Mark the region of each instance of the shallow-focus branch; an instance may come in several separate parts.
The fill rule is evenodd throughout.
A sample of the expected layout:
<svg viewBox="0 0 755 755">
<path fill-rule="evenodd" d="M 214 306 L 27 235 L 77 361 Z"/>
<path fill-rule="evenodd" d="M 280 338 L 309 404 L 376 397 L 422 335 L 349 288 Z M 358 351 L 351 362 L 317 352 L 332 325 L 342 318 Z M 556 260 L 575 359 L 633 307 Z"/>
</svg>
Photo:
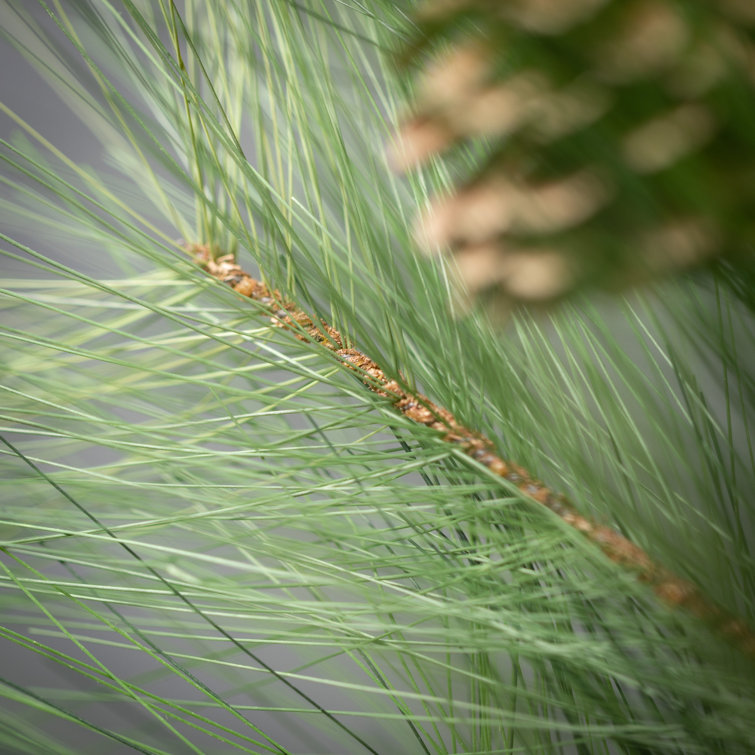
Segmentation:
<svg viewBox="0 0 755 755">
<path fill-rule="evenodd" d="M 323 321 L 318 324 L 294 304 L 285 300 L 277 290 L 272 290 L 243 271 L 231 255 L 214 258 L 205 245 L 189 245 L 188 250 L 206 271 L 241 294 L 254 300 L 269 310 L 274 325 L 294 331 L 298 339 L 310 338 L 335 354 L 352 369 L 365 387 L 390 401 L 394 408 L 411 421 L 437 431 L 445 442 L 452 444 L 467 456 L 516 487 L 524 498 L 542 505 L 599 547 L 604 554 L 615 563 L 635 573 L 639 580 L 649 585 L 660 599 L 669 606 L 686 610 L 704 621 L 715 630 L 736 644 L 746 655 L 755 658 L 755 635 L 746 622 L 733 616 L 717 605 L 689 581 L 681 578 L 653 560 L 645 551 L 615 530 L 579 513 L 562 495 L 555 493 L 520 466 L 500 457 L 489 439 L 459 423 L 451 413 L 422 394 L 409 392 L 382 370 L 376 362 L 359 350 L 349 347 L 339 332 Z"/>
</svg>

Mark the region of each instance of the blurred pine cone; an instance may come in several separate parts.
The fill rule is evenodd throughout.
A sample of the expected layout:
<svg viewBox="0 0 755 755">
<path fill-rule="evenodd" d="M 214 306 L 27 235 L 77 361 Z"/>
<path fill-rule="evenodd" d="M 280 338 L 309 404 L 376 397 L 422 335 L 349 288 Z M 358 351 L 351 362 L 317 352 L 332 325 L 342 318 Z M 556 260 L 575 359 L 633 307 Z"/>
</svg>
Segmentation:
<svg viewBox="0 0 755 755">
<path fill-rule="evenodd" d="M 417 222 L 417 238 L 426 251 L 453 249 L 468 292 L 491 292 L 513 303 L 552 302 L 587 284 L 617 290 L 667 273 L 705 265 L 751 263 L 755 246 L 755 0 L 429 0 L 417 11 L 417 32 L 404 51 L 404 63 L 419 66 L 415 112 L 403 124 L 390 156 L 396 169 L 407 170 L 462 141 L 483 138 L 486 158 L 453 194 L 436 200 Z"/>
</svg>

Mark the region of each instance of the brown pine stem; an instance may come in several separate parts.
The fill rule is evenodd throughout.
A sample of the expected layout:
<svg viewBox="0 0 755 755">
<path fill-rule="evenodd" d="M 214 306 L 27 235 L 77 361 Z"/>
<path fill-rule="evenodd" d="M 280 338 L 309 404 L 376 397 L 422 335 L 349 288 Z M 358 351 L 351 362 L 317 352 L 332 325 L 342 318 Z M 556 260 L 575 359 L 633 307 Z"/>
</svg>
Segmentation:
<svg viewBox="0 0 755 755">
<path fill-rule="evenodd" d="M 683 609 L 696 616 L 738 646 L 744 654 L 755 659 L 755 634 L 744 620 L 734 617 L 711 600 L 693 583 L 677 576 L 656 562 L 641 548 L 616 531 L 581 514 L 560 494 L 555 493 L 520 466 L 497 456 L 493 444 L 488 438 L 461 425 L 451 413 L 422 394 L 408 392 L 395 380 L 388 377 L 379 365 L 359 350 L 348 347 L 340 333 L 323 321 L 318 324 L 294 304 L 283 299 L 279 291 L 271 289 L 242 270 L 231 255 L 214 258 L 206 245 L 187 245 L 187 250 L 204 270 L 239 293 L 263 305 L 271 314 L 271 322 L 278 327 L 293 330 L 298 339 L 311 339 L 335 354 L 352 369 L 365 387 L 390 401 L 394 408 L 410 420 L 436 430 L 446 442 L 450 443 L 493 473 L 514 485 L 525 498 L 544 506 L 599 547 L 610 560 L 634 573 L 640 581 L 649 585 L 660 599 L 670 607 Z"/>
</svg>

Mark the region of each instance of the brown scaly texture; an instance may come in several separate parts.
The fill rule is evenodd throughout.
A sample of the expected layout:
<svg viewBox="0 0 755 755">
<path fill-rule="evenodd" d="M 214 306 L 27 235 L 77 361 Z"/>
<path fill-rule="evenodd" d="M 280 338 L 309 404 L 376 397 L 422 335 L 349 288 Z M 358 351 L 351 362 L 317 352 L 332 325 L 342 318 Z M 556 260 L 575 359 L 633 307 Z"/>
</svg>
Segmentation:
<svg viewBox="0 0 755 755">
<path fill-rule="evenodd" d="M 292 330 L 300 340 L 311 339 L 334 353 L 353 370 L 365 387 L 390 401 L 394 408 L 410 420 L 436 430 L 446 442 L 451 443 L 491 472 L 513 484 L 523 496 L 544 506 L 599 547 L 612 561 L 636 573 L 640 580 L 650 585 L 658 597 L 669 606 L 685 609 L 703 620 L 739 646 L 746 655 L 755 658 L 755 635 L 744 621 L 731 616 L 714 604 L 693 584 L 676 576 L 652 560 L 645 551 L 611 528 L 597 523 L 582 515 L 561 495 L 555 493 L 521 467 L 497 455 L 489 439 L 461 425 L 449 411 L 437 405 L 422 394 L 407 392 L 364 353 L 346 345 L 340 333 L 323 321 L 317 324 L 293 303 L 285 301 L 278 290 L 272 290 L 243 271 L 231 255 L 214 258 L 205 245 L 190 245 L 188 250 L 206 271 L 241 295 L 251 298 L 269 310 L 274 326 Z"/>
</svg>

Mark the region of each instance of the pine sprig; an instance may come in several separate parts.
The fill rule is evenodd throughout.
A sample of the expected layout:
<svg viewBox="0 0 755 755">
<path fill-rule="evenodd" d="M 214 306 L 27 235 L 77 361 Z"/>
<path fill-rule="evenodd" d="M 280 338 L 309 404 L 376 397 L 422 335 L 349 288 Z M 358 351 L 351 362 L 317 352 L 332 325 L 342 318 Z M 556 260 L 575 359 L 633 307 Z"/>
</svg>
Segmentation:
<svg viewBox="0 0 755 755">
<path fill-rule="evenodd" d="M 382 156 L 405 83 L 379 53 L 405 39 L 408 23 L 399 5 L 252 3 L 155 2 L 45 4 L 36 22 L 25 6 L 7 3 L 8 30 L 55 89 L 68 94 L 92 136 L 83 155 L 68 155 L 45 128 L 18 115 L 13 138 L 3 143 L 2 252 L 9 274 L 2 291 L 0 431 L 22 455 L 2 450 L 2 640 L 7 651 L 0 747 L 27 752 L 100 752 L 103 742 L 146 752 L 258 752 L 276 746 L 290 752 L 610 752 L 737 753 L 751 748 L 752 662 L 688 612 L 671 610 L 561 518 L 528 500 L 525 492 L 443 437 L 457 429 L 491 464 L 515 458 L 550 490 L 563 490 L 586 521 L 607 523 L 733 613 L 753 621 L 753 572 L 748 528 L 753 469 L 746 418 L 751 408 L 751 317 L 726 290 L 687 280 L 628 302 L 583 300 L 544 320 L 518 314 L 501 334 L 476 313 L 450 316 L 451 268 L 415 256 L 407 229 L 416 208 L 451 182 L 440 164 L 402 180 L 387 172 Z M 175 238 L 202 239 L 263 280 L 270 303 L 242 297 L 197 268 Z M 383 377 L 392 376 L 415 419 L 396 409 Z M 262 291 L 230 262 L 214 261 L 253 291 Z M 88 166 L 101 151 L 107 164 Z"/>
<path fill-rule="evenodd" d="M 680 578 L 656 563 L 644 551 L 614 529 L 597 523 L 581 514 L 561 495 L 556 494 L 522 467 L 497 455 L 493 444 L 488 438 L 461 425 L 449 411 L 437 405 L 424 395 L 407 391 L 398 380 L 388 377 L 379 365 L 359 350 L 347 346 L 339 332 L 322 320 L 317 326 L 310 317 L 293 303 L 284 300 L 279 291 L 270 289 L 249 275 L 229 256 L 213 257 L 207 245 L 189 245 L 186 250 L 211 275 L 231 287 L 234 291 L 259 303 L 272 314 L 271 321 L 274 325 L 294 332 L 299 339 L 310 339 L 332 352 L 356 373 L 362 383 L 377 395 L 387 399 L 396 410 L 411 421 L 437 431 L 445 442 L 481 465 L 493 474 L 509 482 L 527 499 L 543 506 L 599 547 L 609 559 L 636 574 L 639 580 L 650 585 L 661 600 L 671 606 L 685 609 L 703 620 L 736 644 L 747 655 L 755 659 L 755 635 L 746 622 L 724 611 L 706 596 L 692 582 Z"/>
</svg>

